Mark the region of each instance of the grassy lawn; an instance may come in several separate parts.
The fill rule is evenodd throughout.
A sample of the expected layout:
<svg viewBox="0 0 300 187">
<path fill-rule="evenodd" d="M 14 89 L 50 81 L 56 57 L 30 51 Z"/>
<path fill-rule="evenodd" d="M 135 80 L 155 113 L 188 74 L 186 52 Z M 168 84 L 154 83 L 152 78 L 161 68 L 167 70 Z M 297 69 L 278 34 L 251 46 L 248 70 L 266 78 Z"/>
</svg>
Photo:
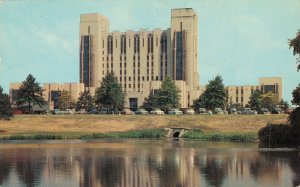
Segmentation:
<svg viewBox="0 0 300 187">
<path fill-rule="evenodd" d="M 155 115 L 75 115 L 16 115 L 11 121 L 0 121 L 0 137 L 15 136 L 39 136 L 43 139 L 43 135 L 51 137 L 52 136 L 64 138 L 76 138 L 93 134 L 107 134 L 141 130 L 148 129 L 161 129 L 169 127 L 178 127 L 195 129 L 199 130 L 203 133 L 213 135 L 214 138 L 216 134 L 257 134 L 258 130 L 263 127 L 268 123 L 285 123 L 287 120 L 287 115 L 283 114 L 277 115 L 210 115 L 206 116 L 202 115 L 165 115 L 161 116 Z M 191 134 L 190 137 L 196 137 L 199 135 Z"/>
</svg>

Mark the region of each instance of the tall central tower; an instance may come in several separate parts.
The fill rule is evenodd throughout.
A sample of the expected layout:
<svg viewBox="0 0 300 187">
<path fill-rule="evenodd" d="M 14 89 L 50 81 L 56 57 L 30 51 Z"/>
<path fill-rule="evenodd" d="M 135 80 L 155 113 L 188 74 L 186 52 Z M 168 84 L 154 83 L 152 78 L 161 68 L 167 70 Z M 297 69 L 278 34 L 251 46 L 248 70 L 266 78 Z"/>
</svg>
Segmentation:
<svg viewBox="0 0 300 187">
<path fill-rule="evenodd" d="M 199 78 L 197 66 L 198 62 L 198 28 L 198 18 L 196 13 L 193 9 L 189 8 L 182 8 L 178 9 L 172 9 L 171 14 L 171 38 L 173 50 L 173 80 L 181 80 L 186 81 L 187 86 L 189 90 L 193 90 L 199 88 Z"/>
<path fill-rule="evenodd" d="M 104 55 L 103 49 L 104 47 L 102 43 L 102 39 L 104 35 L 108 32 L 109 26 L 109 22 L 107 18 L 97 13 L 93 13 L 91 14 L 82 14 L 80 17 L 80 83 L 84 83 L 84 87 L 94 87 L 98 86 L 100 81 L 102 77 L 102 71 L 100 71 L 100 67 L 101 63 L 100 59 L 102 59 Z"/>
</svg>

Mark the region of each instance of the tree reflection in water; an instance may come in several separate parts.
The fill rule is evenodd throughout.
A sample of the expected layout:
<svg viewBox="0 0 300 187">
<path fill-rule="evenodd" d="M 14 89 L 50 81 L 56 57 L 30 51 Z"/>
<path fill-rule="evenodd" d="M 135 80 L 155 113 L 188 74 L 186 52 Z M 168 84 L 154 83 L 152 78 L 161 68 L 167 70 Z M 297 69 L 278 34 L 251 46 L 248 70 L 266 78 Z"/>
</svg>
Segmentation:
<svg viewBox="0 0 300 187">
<path fill-rule="evenodd" d="M 170 144 L 166 147 L 162 146 L 158 148 L 154 146 L 145 147 L 141 148 L 138 143 L 134 142 L 121 146 L 113 149 L 107 148 L 84 148 L 84 146 L 78 148 L 74 147 L 70 148 L 58 149 L 52 147 L 48 149 L 34 148 L 21 149 L 17 147 L 13 149 L 4 149 L 0 148 L 0 186 L 51 186 L 52 181 L 57 181 L 56 186 L 78 186 L 82 187 L 89 186 L 114 187 L 116 186 L 125 187 L 138 186 L 159 187 L 179 187 L 212 186 L 216 187 L 225 186 L 238 186 L 242 184 L 246 186 L 259 186 L 263 185 L 276 186 L 295 186 L 300 185 L 300 173 L 299 150 L 275 149 L 251 149 L 247 151 L 243 149 L 216 149 L 212 150 L 200 148 L 181 148 L 182 145 L 176 146 Z M 130 150 L 126 146 L 131 146 Z"/>
<path fill-rule="evenodd" d="M 202 174 L 204 175 L 207 181 L 211 186 L 218 187 L 222 186 L 223 181 L 224 179 L 227 175 L 227 169 L 228 165 L 222 161 L 219 161 L 215 159 L 208 159 L 202 163 L 200 163 L 200 166 Z"/>
<path fill-rule="evenodd" d="M 29 149 L 29 153 L 25 155 L 21 155 L 25 158 L 23 160 L 22 158 L 16 161 L 16 171 L 18 175 L 18 177 L 26 186 L 27 187 L 33 187 L 38 185 L 41 181 L 41 174 L 43 169 L 45 165 L 44 163 L 46 163 L 41 159 L 36 159 L 35 156 L 35 152 L 39 150 L 32 150 L 32 153 Z"/>
</svg>

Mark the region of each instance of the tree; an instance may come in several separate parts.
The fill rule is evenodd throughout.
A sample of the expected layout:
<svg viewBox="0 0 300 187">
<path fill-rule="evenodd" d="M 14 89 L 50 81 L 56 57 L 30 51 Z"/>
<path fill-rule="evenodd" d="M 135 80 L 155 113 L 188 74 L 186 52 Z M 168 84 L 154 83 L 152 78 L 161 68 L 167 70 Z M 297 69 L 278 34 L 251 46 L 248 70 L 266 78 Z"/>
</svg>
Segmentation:
<svg viewBox="0 0 300 187">
<path fill-rule="evenodd" d="M 288 102 L 283 100 L 282 98 L 279 103 L 280 108 L 285 111 L 289 108 L 289 106 Z"/>
<path fill-rule="evenodd" d="M 22 82 L 22 84 L 19 89 L 17 96 L 17 104 L 20 105 L 24 104 L 28 104 L 29 113 L 33 112 L 31 111 L 32 105 L 37 104 L 41 107 L 45 105 L 46 103 L 42 96 L 42 88 L 33 76 L 34 75 L 29 74 L 26 79 L 26 80 Z"/>
<path fill-rule="evenodd" d="M 162 84 L 161 88 L 157 91 L 157 96 L 158 108 L 159 108 L 166 112 L 170 109 L 173 108 L 179 108 L 180 106 L 180 94 L 179 96 L 180 91 L 176 86 L 174 81 L 169 77 L 166 77 Z"/>
<path fill-rule="evenodd" d="M 261 94 L 260 99 L 261 97 L 261 106 L 268 109 L 270 111 L 279 103 L 277 95 L 271 92 L 269 92 L 265 94 Z"/>
<path fill-rule="evenodd" d="M 96 105 L 104 106 L 109 108 L 113 108 L 114 110 L 118 109 L 120 110 L 124 107 L 125 99 L 125 94 L 120 84 L 117 82 L 117 78 L 115 77 L 114 73 L 108 73 L 102 80 L 100 87 L 97 87 L 95 93 L 94 100 Z"/>
<path fill-rule="evenodd" d="M 201 94 L 198 99 L 194 100 L 193 103 L 192 107 L 193 107 L 195 111 L 199 111 L 199 108 L 205 108 L 206 107 L 205 104 L 206 102 L 205 101 L 204 94 Z"/>
<path fill-rule="evenodd" d="M 222 78 L 220 77 L 222 76 L 217 75 L 214 79 L 209 81 L 209 83 L 206 87 L 206 89 L 203 94 L 199 97 L 199 99 L 194 102 L 194 106 L 200 105 L 198 106 L 204 105 L 206 109 L 212 110 L 215 108 L 224 108 L 226 105 L 226 93 Z M 197 103 L 200 102 L 200 104 Z"/>
<path fill-rule="evenodd" d="M 169 77 L 165 77 L 167 78 L 162 82 L 161 88 L 151 93 L 150 94 L 143 104 L 143 107 L 148 110 L 151 110 L 155 108 L 159 108 L 164 111 L 167 112 L 169 109 L 174 108 L 179 108 L 180 106 L 180 94 L 179 96 L 180 91 L 176 86 L 174 81 Z"/>
<path fill-rule="evenodd" d="M 13 113 L 9 97 L 7 94 L 3 93 L 3 89 L 0 85 L 0 120 L 9 120 L 13 117 Z"/>
<path fill-rule="evenodd" d="M 296 56 L 298 55 L 297 62 L 298 63 L 297 70 L 298 72 L 300 69 L 300 30 L 299 30 L 294 39 L 290 39 L 289 42 L 290 49 L 291 48 L 293 48 L 293 55 Z"/>
<path fill-rule="evenodd" d="M 251 109 L 258 111 L 261 109 L 262 105 L 261 96 L 261 92 L 259 90 L 255 90 L 251 95 L 248 103 Z"/>
<path fill-rule="evenodd" d="M 289 120 L 291 124 L 295 126 L 300 127 L 300 83 L 296 89 L 292 91 L 293 97 L 292 103 L 299 106 L 297 108 L 293 110 L 289 116 Z M 299 72 L 300 68 L 300 30 L 299 30 L 294 39 L 289 40 L 289 44 L 290 48 L 293 48 L 293 55 L 297 56 L 298 54 L 297 62 L 298 64 L 297 69 Z"/>
<path fill-rule="evenodd" d="M 68 91 L 63 90 L 60 94 L 59 98 L 58 99 L 58 105 L 60 110 L 72 109 L 75 108 L 76 103 L 74 99 L 73 99 Z"/>
<path fill-rule="evenodd" d="M 93 99 L 91 95 L 89 90 L 85 90 L 85 91 L 81 93 L 76 104 L 76 110 L 84 109 L 88 112 L 90 112 L 94 106 L 93 101 Z"/>
<path fill-rule="evenodd" d="M 300 83 L 292 93 L 293 97 L 292 104 L 297 105 L 299 106 L 293 110 L 289 116 L 288 121 L 289 119 L 289 121 L 292 125 L 298 127 L 299 129 L 300 125 Z"/>
<path fill-rule="evenodd" d="M 148 111 L 150 111 L 154 109 L 154 108 L 158 108 L 158 100 L 157 96 L 158 96 L 155 91 L 151 91 L 148 97 L 146 98 L 145 99 L 143 104 L 142 107 L 143 108 Z"/>
</svg>

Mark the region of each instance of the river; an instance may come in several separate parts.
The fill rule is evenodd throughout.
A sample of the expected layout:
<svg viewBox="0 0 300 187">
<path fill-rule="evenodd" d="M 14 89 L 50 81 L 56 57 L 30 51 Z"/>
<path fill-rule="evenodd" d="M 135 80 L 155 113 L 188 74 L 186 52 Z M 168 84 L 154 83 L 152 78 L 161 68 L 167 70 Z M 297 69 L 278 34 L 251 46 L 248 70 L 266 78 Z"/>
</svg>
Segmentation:
<svg viewBox="0 0 300 187">
<path fill-rule="evenodd" d="M 245 144 L 239 143 L 172 140 L 137 140 L 108 140 L 86 141 L 75 140 L 49 141 L 0 141 L 0 187 L 21 187 L 25 186 L 32 187 L 77 187 L 113 187 L 117 186 L 124 187 L 200 187 L 241 186 L 246 187 L 261 186 L 284 187 L 300 185 L 300 150 L 284 148 L 258 148 L 256 143 Z"/>
</svg>

